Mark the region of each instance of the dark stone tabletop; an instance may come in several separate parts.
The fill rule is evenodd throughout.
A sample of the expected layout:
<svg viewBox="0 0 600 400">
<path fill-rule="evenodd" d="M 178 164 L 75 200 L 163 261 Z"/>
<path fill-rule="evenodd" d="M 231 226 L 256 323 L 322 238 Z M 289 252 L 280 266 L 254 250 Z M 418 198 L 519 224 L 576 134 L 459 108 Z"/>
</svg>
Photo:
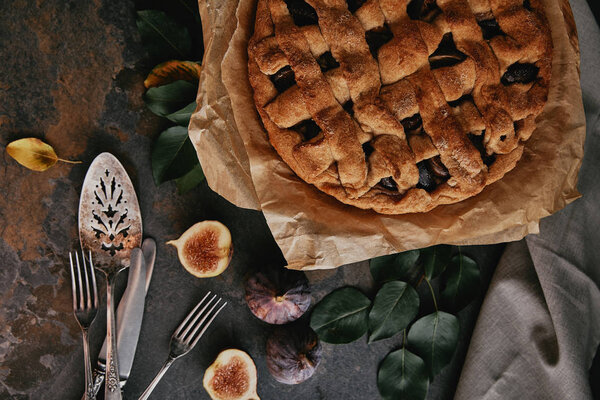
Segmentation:
<svg viewBox="0 0 600 400">
<path fill-rule="evenodd" d="M 131 1 L 5 0 L 0 3 L 0 147 L 0 261 L 0 399 L 80 399 L 83 386 L 83 355 L 80 331 L 72 313 L 70 279 L 67 267 L 68 252 L 78 248 L 77 213 L 79 194 L 87 167 L 96 155 L 106 150 L 118 156 L 131 176 L 139 197 L 145 235 L 157 239 L 158 256 L 147 299 L 142 329 L 131 376 L 124 390 L 125 398 L 137 398 L 158 370 L 168 354 L 169 339 L 176 326 L 206 291 L 211 290 L 227 298 L 229 305 L 190 354 L 176 362 L 156 388 L 152 398 L 173 399 L 209 398 L 202 386 L 204 370 L 222 349 L 233 347 L 244 349 L 254 358 L 258 369 L 258 392 L 262 399 L 377 399 L 376 370 L 383 357 L 400 344 L 400 335 L 368 346 L 365 338 L 348 345 L 324 345 L 324 358 L 314 377 L 302 384 L 290 387 L 276 382 L 267 372 L 264 351 L 266 339 L 271 327 L 255 318 L 249 311 L 243 298 L 242 280 L 248 269 L 263 265 L 284 266 L 283 259 L 260 212 L 238 209 L 210 190 L 206 182 L 185 195 L 178 195 L 173 182 L 156 187 L 152 179 L 150 156 L 152 142 L 165 127 L 165 122 L 149 112 L 142 101 L 143 81 L 150 68 L 140 61 L 145 56 L 135 24 L 135 4 Z M 194 223 L 206 219 L 220 220 L 230 228 L 236 250 L 231 265 L 220 277 L 197 280 L 182 268 L 172 247 L 164 245 Z M 21 167 L 3 151 L 11 140 L 32 136 L 42 138 L 55 148 L 60 157 L 83 161 L 79 165 L 59 164 L 41 174 Z M 334 288 L 354 284 L 370 296 L 374 294 L 367 261 L 338 269 L 308 273 L 315 303 Z M 451 399 L 481 301 L 481 297 L 460 314 L 461 340 L 453 361 L 431 384 L 429 398 Z M 462 251 L 476 258 L 483 269 L 483 294 L 503 246 L 466 247 Z M 100 312 L 91 329 L 93 364 L 105 335 L 105 315 Z M 125 285 L 126 274 L 121 274 L 120 291 Z M 104 281 L 100 278 L 102 294 Z"/>
</svg>

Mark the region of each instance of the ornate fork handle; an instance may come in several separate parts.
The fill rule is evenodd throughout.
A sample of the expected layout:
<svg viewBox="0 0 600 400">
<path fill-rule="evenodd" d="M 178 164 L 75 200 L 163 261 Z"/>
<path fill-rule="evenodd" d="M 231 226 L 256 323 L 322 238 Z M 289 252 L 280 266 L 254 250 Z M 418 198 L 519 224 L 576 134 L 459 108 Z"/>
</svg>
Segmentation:
<svg viewBox="0 0 600 400">
<path fill-rule="evenodd" d="M 83 344 L 85 364 L 85 389 L 84 400 L 94 400 L 96 397 L 96 393 L 94 390 L 94 386 L 92 372 L 91 367 L 89 346 L 88 329 L 82 329 L 83 340 Z"/>
<path fill-rule="evenodd" d="M 97 396 L 105 380 L 105 371 L 102 366 L 101 364 L 99 368 L 94 370 L 93 395 Z M 120 388 L 122 389 L 126 383 L 128 381 L 126 380 L 121 379 L 120 382 Z M 84 400 L 84 398 L 81 399 Z"/>
</svg>

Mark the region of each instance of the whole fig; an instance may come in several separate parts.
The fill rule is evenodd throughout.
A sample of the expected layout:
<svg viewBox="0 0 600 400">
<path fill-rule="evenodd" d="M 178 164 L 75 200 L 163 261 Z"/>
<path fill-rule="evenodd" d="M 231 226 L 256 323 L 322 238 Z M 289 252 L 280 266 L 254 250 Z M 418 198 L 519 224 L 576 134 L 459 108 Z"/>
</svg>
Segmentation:
<svg viewBox="0 0 600 400">
<path fill-rule="evenodd" d="M 300 318 L 309 307 L 311 302 L 311 298 L 307 278 L 303 272 L 289 270 L 282 268 L 272 268 L 256 272 L 247 279 L 245 285 L 245 298 L 251 312 L 260 319 L 270 324 L 284 324 Z"/>
<path fill-rule="evenodd" d="M 266 350 L 267 358 L 267 366 L 272 376 L 279 382 L 286 384 L 298 384 L 308 379 L 313 375 L 321 360 L 322 352 L 321 344 L 315 332 L 309 326 L 296 324 L 288 325 L 276 328 L 267 340 Z"/>
</svg>

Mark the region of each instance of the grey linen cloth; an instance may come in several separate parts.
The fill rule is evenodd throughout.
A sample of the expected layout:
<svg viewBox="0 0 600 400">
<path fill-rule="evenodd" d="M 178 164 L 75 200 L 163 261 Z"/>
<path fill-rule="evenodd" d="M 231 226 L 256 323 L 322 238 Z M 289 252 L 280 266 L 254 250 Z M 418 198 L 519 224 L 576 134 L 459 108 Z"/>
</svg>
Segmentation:
<svg viewBox="0 0 600 400">
<path fill-rule="evenodd" d="M 479 315 L 458 384 L 455 399 L 570 399 L 583 400 L 592 398 L 589 380 L 589 370 L 600 341 L 600 65 L 600 30 L 585 0 L 571 0 L 579 35 L 581 50 L 581 81 L 587 126 L 584 160 L 580 171 L 578 189 L 584 196 L 556 214 L 541 221 L 539 235 L 531 235 L 523 240 L 508 245 L 494 274 Z"/>
</svg>

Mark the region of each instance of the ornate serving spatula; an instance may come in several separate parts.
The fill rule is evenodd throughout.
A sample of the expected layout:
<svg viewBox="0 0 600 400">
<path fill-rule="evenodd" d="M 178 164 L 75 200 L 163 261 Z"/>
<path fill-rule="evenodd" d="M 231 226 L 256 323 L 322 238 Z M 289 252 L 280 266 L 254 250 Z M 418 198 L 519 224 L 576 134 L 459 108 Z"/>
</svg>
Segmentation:
<svg viewBox="0 0 600 400">
<path fill-rule="evenodd" d="M 93 253 L 94 267 L 105 274 L 107 283 L 107 347 L 105 400 L 122 399 L 119 383 L 119 373 L 117 351 L 114 294 L 115 278 L 120 271 L 129 266 L 131 249 L 141 246 L 142 234 L 141 216 L 137 197 L 130 179 L 120 162 L 111 153 L 102 153 L 96 157 L 90 166 L 85 178 L 81 194 L 79 208 L 79 234 L 82 249 Z"/>
</svg>

